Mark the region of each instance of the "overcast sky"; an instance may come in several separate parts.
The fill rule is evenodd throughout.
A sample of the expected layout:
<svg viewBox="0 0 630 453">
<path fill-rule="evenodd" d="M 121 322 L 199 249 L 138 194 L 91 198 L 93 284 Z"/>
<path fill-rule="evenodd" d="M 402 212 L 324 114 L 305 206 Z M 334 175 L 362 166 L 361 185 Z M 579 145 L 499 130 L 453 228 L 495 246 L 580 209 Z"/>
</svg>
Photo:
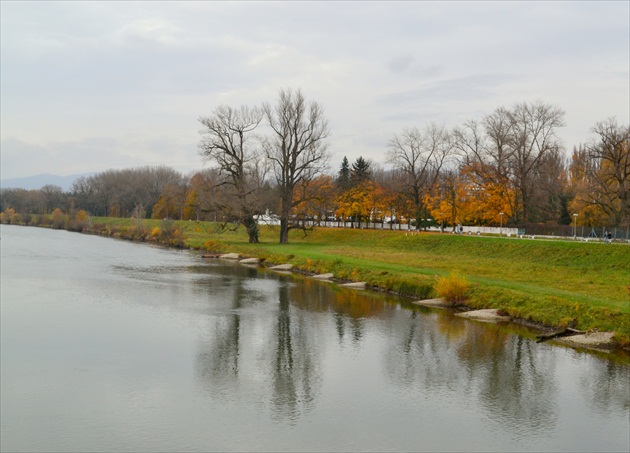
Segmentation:
<svg viewBox="0 0 630 453">
<path fill-rule="evenodd" d="M 48 173 L 66 175 L 148 165 L 166 165 L 186 173 L 203 167 L 198 151 L 200 116 L 209 114 L 220 104 L 257 106 L 265 101 L 275 104 L 280 88 L 300 88 L 306 98 L 322 104 L 331 129 L 329 144 L 334 172 L 345 154 L 351 162 L 359 155 L 385 165 L 387 142 L 404 128 L 434 122 L 452 127 L 516 103 L 542 101 L 564 109 L 567 126 L 559 132 L 567 150 L 590 139 L 592 125 L 613 116 L 623 125 L 630 123 L 630 1 L 488 2 L 463 1 L 305 2 L 181 2 L 78 2 L 21 2 L 1 0 L 1 179 Z"/>
</svg>

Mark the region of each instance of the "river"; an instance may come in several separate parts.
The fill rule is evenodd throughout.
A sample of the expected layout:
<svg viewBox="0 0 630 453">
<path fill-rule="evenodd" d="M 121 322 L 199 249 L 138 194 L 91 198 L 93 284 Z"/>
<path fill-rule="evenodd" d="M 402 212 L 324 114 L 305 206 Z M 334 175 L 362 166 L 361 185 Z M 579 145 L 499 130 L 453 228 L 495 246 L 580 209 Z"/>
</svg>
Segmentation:
<svg viewBox="0 0 630 453">
<path fill-rule="evenodd" d="M 417 307 L 393 297 L 338 288 L 333 285 L 216 260 L 204 260 L 197 253 L 68 232 L 1 225 L 0 363 L 1 367 L 0 451 L 506 451 L 630 451 L 630 366 L 625 360 L 534 341 L 532 333 L 521 327 L 494 325 L 461 319 L 444 310 Z"/>
</svg>

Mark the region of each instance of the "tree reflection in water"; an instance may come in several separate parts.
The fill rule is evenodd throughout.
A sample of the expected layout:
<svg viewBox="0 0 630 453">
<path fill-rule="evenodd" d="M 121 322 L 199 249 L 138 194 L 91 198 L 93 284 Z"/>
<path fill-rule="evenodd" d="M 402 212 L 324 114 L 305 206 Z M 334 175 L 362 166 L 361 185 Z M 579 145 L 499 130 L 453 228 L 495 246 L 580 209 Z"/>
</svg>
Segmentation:
<svg viewBox="0 0 630 453">
<path fill-rule="evenodd" d="M 212 331 L 214 335 L 209 344 L 205 343 L 200 349 L 196 360 L 197 374 L 201 381 L 207 384 L 213 393 L 226 396 L 231 391 L 235 391 L 238 376 L 239 366 L 240 331 L 241 325 L 240 310 L 247 296 L 243 283 L 242 271 L 247 278 L 250 271 L 246 268 L 229 268 L 219 267 L 215 270 L 222 273 L 222 278 L 217 281 L 211 281 L 208 288 L 212 294 L 211 300 L 214 304 L 208 306 L 208 313 L 212 315 L 209 319 L 215 321 Z M 223 306 L 217 307 L 215 301 L 224 301 Z M 223 312 L 223 316 L 213 316 L 218 312 Z"/>
<path fill-rule="evenodd" d="M 207 339 L 201 343 L 196 362 L 197 377 L 210 397 L 225 400 L 235 400 L 241 397 L 236 392 L 247 392 L 257 404 L 268 406 L 274 419 L 295 422 L 304 413 L 312 409 L 320 380 L 316 337 L 316 333 L 303 318 L 304 311 L 293 297 L 301 296 L 290 292 L 296 287 L 288 277 L 281 280 L 267 279 L 272 284 L 274 295 L 256 289 L 261 283 L 260 278 L 252 280 L 256 275 L 246 275 L 239 272 L 212 288 L 212 305 L 208 307 L 212 322 Z M 253 335 L 253 331 L 262 332 L 262 337 Z M 224 302 L 217 306 L 217 301 Z"/>
<path fill-rule="evenodd" d="M 438 393 L 455 388 L 464 389 L 468 401 L 461 401 L 462 405 L 479 407 L 486 417 L 519 436 L 527 436 L 534 432 L 539 436 L 546 431 L 552 431 L 555 421 L 555 407 L 556 381 L 554 377 L 554 363 L 545 359 L 545 355 L 534 356 L 531 349 L 536 344 L 520 335 L 512 335 L 510 329 L 503 326 L 469 321 L 454 316 L 450 312 L 421 309 L 424 314 L 418 317 L 413 311 L 404 319 L 398 320 L 399 325 L 392 329 L 391 341 L 387 350 L 382 355 L 386 363 L 384 367 L 392 383 L 410 392 L 431 392 Z"/>
<path fill-rule="evenodd" d="M 295 422 L 302 412 L 312 409 L 317 388 L 314 384 L 319 381 L 318 376 L 318 365 L 315 352 L 316 346 L 309 338 L 309 329 L 302 316 L 302 309 L 291 307 L 288 284 L 279 287 L 279 308 L 277 316 L 277 339 L 275 365 L 273 375 L 272 407 L 274 416 Z"/>
<path fill-rule="evenodd" d="M 423 398 L 457 394 L 462 406 L 473 409 L 498 430 L 509 432 L 515 440 L 535 434 L 538 438 L 554 433 L 563 400 L 559 402 L 561 370 L 556 362 L 557 346 L 535 344 L 533 333 L 524 327 L 483 323 L 455 317 L 450 311 L 417 307 L 402 307 L 389 298 L 308 281 L 297 281 L 292 278 L 230 270 L 231 275 L 227 274 L 211 286 L 212 294 L 208 308 L 208 333 L 200 346 L 196 363 L 197 376 L 212 399 L 251 400 L 255 406 L 270 413 L 273 420 L 293 424 L 314 408 L 324 380 L 322 361 L 332 356 L 343 357 L 343 347 L 349 340 L 356 348 L 363 348 L 366 338 L 379 338 L 380 351 L 367 351 L 381 363 L 385 381 L 414 398 Z M 628 411 L 628 367 L 610 362 L 609 367 L 593 365 L 579 381 L 588 402 L 603 412 L 612 408 Z M 593 376 L 593 369 L 601 375 Z"/>
<path fill-rule="evenodd" d="M 627 385 L 630 381 L 630 367 L 613 361 L 608 361 L 606 366 L 583 367 L 579 379 L 583 393 L 588 404 L 596 411 L 601 414 L 606 415 L 612 411 L 617 411 L 622 414 L 627 414 L 630 410 L 630 386 Z M 594 362 L 600 360 L 595 357 L 589 357 Z M 579 353 L 571 352 L 572 355 Z M 596 369 L 594 376 L 593 369 Z"/>
</svg>

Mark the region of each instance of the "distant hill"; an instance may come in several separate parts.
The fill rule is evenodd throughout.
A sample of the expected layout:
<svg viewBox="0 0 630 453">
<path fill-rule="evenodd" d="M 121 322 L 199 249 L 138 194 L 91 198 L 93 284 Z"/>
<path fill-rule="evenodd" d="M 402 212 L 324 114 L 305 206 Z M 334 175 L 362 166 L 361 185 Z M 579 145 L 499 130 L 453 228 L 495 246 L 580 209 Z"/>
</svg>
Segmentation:
<svg viewBox="0 0 630 453">
<path fill-rule="evenodd" d="M 42 174 L 26 177 L 4 179 L 0 181 L 0 188 L 18 188 L 30 190 L 35 189 L 39 189 L 44 186 L 50 184 L 60 186 L 64 192 L 69 191 L 74 181 L 81 176 L 90 176 L 91 174 L 79 174 L 64 176 L 49 174 Z"/>
</svg>

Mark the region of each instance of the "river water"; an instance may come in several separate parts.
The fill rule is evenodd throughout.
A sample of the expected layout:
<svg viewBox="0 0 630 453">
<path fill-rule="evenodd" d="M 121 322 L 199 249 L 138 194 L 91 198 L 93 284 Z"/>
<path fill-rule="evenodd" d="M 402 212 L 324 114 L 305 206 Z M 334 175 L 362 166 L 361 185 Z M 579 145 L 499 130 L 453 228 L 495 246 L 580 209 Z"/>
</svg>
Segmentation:
<svg viewBox="0 0 630 453">
<path fill-rule="evenodd" d="M 202 258 L 196 253 L 67 232 L 2 225 L 1 230 L 1 451 L 598 451 L 628 451 L 630 447 L 630 367 L 626 361 L 545 343 L 537 344 L 527 330 L 463 320 L 444 310 L 415 307 L 395 298 L 337 288 L 332 285 Z"/>
</svg>

